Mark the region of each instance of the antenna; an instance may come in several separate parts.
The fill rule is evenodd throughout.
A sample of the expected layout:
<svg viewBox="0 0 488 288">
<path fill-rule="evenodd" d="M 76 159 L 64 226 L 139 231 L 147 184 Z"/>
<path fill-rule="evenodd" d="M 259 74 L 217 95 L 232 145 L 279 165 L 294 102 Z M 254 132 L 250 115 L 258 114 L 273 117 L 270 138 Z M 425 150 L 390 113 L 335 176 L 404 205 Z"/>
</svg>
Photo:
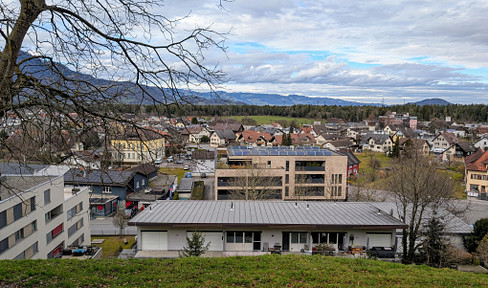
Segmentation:
<svg viewBox="0 0 488 288">
<path fill-rule="evenodd" d="M 307 210 L 309 210 L 309 204 L 307 202 L 306 209 Z"/>
<path fill-rule="evenodd" d="M 298 208 L 298 206 L 297 202 L 295 202 L 295 206 L 293 207 Z"/>
<path fill-rule="evenodd" d="M 230 210 L 231 212 L 234 211 L 234 206 L 233 202 L 231 202 L 231 206 Z"/>
</svg>

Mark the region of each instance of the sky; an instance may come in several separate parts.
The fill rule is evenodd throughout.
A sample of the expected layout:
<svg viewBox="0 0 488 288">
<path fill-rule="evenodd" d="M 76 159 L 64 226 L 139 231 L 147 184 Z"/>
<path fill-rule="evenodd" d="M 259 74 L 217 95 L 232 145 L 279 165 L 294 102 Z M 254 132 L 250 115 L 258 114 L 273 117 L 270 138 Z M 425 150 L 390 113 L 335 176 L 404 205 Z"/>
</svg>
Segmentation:
<svg viewBox="0 0 488 288">
<path fill-rule="evenodd" d="M 488 104 L 488 0 L 472 1 L 447 0 L 439 1 L 349 1 L 237 0 L 223 3 L 220 8 L 218 0 L 166 0 L 162 13 L 169 18 L 185 17 L 177 23 L 176 29 L 183 31 L 198 27 L 208 27 L 226 34 L 226 52 L 208 50 L 206 56 L 208 65 L 218 64 L 226 74 L 228 80 L 221 89 L 230 92 L 250 92 L 329 97 L 355 101 L 391 104 L 401 104 L 429 98 L 441 98 L 453 103 L 466 104 L 477 103 Z"/>
</svg>

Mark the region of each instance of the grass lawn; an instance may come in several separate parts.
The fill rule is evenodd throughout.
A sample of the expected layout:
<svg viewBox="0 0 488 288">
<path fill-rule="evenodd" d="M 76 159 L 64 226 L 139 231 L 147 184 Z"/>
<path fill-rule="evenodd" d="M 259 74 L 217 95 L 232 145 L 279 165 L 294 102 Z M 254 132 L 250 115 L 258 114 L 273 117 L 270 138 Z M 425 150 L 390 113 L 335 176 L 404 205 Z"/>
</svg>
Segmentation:
<svg viewBox="0 0 488 288">
<path fill-rule="evenodd" d="M 242 118 L 248 118 L 256 120 L 256 121 L 258 125 L 275 123 L 276 122 L 280 120 L 285 120 L 289 122 L 294 121 L 300 126 L 304 124 L 311 124 L 315 121 L 321 120 L 323 122 L 325 121 L 322 119 L 297 118 L 278 116 L 228 116 L 226 117 L 221 117 L 224 118 L 229 118 L 234 119 L 240 122 Z"/>
<path fill-rule="evenodd" d="M 364 259 L 350 259 L 326 256 L 286 255 L 264 255 L 266 256 L 246 257 L 204 258 L 192 257 L 168 260 L 160 259 L 107 259 L 93 261 L 67 260 L 0 260 L 0 287 L 79 287 L 83 286 L 110 287 L 226 287 L 232 286 L 245 287 L 257 286 L 262 287 L 430 287 L 486 287 L 488 283 L 488 275 L 457 271 L 446 269 L 438 269 L 422 266 L 396 264 Z"/>
<path fill-rule="evenodd" d="M 172 168 L 162 167 L 158 169 L 160 173 L 165 173 L 169 175 L 176 175 L 178 180 L 177 180 L 179 185 L 180 180 L 184 177 L 185 173 L 185 172 L 189 172 L 192 170 L 185 170 L 182 168 Z"/>
<path fill-rule="evenodd" d="M 105 241 L 101 244 L 96 244 L 96 246 L 102 247 L 102 250 L 103 258 L 112 258 L 116 257 L 120 254 L 119 247 L 121 247 L 124 249 L 129 249 L 135 241 L 134 236 L 132 235 L 128 235 L 126 236 L 102 236 L 92 237 L 92 241 L 94 239 L 105 239 Z M 123 239 L 126 239 L 128 242 L 128 244 L 124 244 Z"/>
</svg>

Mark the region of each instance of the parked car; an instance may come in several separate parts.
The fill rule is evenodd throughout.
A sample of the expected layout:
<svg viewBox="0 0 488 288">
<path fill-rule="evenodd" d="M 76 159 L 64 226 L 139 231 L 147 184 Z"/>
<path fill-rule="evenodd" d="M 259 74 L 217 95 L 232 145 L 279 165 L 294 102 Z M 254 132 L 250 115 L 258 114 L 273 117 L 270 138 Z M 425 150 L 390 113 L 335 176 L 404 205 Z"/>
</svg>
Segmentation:
<svg viewBox="0 0 488 288">
<path fill-rule="evenodd" d="M 185 178 L 192 178 L 192 176 L 191 172 L 185 172 Z"/>
<path fill-rule="evenodd" d="M 183 164 L 183 161 L 182 160 L 179 160 L 175 161 L 175 164 Z"/>
<path fill-rule="evenodd" d="M 167 159 L 167 161 L 168 163 L 173 162 L 173 156 L 169 156 Z"/>
<path fill-rule="evenodd" d="M 155 158 L 154 164 L 158 165 L 162 163 L 162 159 L 161 158 L 157 158 L 156 160 Z"/>
<path fill-rule="evenodd" d="M 185 165 L 183 169 L 185 170 L 189 170 L 190 169 L 189 165 Z"/>
</svg>

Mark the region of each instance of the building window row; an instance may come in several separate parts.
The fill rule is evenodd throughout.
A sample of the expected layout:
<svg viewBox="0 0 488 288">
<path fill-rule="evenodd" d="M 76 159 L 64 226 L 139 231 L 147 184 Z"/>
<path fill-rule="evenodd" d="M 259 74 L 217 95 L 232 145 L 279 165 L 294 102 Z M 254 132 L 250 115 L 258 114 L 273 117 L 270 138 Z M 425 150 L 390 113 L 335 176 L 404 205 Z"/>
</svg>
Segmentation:
<svg viewBox="0 0 488 288">
<path fill-rule="evenodd" d="M 80 202 L 75 206 L 67 211 L 67 220 L 69 220 L 79 213 L 83 210 L 83 202 Z"/>
<path fill-rule="evenodd" d="M 342 179 L 343 175 L 341 174 L 332 174 L 332 184 L 342 184 Z"/>
<path fill-rule="evenodd" d="M 76 232 L 81 229 L 84 225 L 84 219 L 82 218 L 74 224 L 68 228 L 68 237 L 70 237 Z"/>
<path fill-rule="evenodd" d="M 16 231 L 16 232 L 0 241 L 0 254 L 16 245 L 16 244 L 20 242 L 24 239 L 28 237 L 37 230 L 37 221 L 32 222 L 26 226 Z"/>
<path fill-rule="evenodd" d="M 63 211 L 63 206 L 62 204 L 58 206 L 45 214 L 45 219 L 46 223 L 48 223 L 60 215 L 62 215 Z"/>
<path fill-rule="evenodd" d="M 487 175 L 475 174 L 471 174 L 471 179 L 476 180 L 487 180 Z"/>
<path fill-rule="evenodd" d="M 331 196 L 335 196 L 339 197 L 342 196 L 342 186 L 332 186 L 331 192 Z"/>
<path fill-rule="evenodd" d="M 38 246 L 38 242 L 35 242 L 35 243 L 25 250 L 15 257 L 14 260 L 18 260 L 29 259 L 39 252 Z"/>
<path fill-rule="evenodd" d="M 8 225 L 36 210 L 35 196 L 27 200 L 27 201 L 19 203 L 12 207 L 0 212 L 0 229 Z"/>
<path fill-rule="evenodd" d="M 48 244 L 59 235 L 63 232 L 63 223 L 62 223 L 59 225 L 51 231 L 50 232 L 46 234 L 46 238 L 47 244 Z"/>
</svg>

